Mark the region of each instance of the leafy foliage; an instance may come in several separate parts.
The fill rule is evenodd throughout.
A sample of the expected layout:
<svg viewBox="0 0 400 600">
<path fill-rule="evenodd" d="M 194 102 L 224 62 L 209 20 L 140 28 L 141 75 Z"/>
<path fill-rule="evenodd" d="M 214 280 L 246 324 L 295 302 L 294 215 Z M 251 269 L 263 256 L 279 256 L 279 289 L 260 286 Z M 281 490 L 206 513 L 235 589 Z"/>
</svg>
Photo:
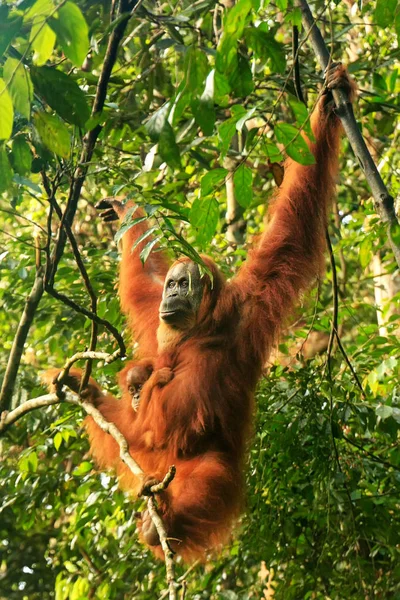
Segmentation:
<svg viewBox="0 0 400 600">
<path fill-rule="evenodd" d="M 111 2 L 27 0 L 0 5 L 0 328 L 3 344 L 0 354 L 0 371 L 3 376 L 17 327 L 38 266 L 54 251 L 59 223 L 57 208 L 65 211 L 74 179 L 86 174 L 72 230 L 97 299 L 96 314 L 123 332 L 124 326 L 114 288 L 119 259 L 111 228 L 100 222 L 93 207 L 98 199 L 120 193 L 142 204 L 152 221 L 152 235 L 172 255 L 184 252 L 200 263 L 200 252 L 210 253 L 230 278 L 247 254 L 226 240 L 227 181 L 232 177 L 237 202 L 244 212 L 249 237 L 260 232 L 263 216 L 275 189 L 274 174 L 284 152 L 304 165 L 314 161 L 301 133 L 311 137 L 307 108 L 298 100 L 293 82 L 292 27 L 302 25 L 292 1 L 239 0 L 228 9 L 213 0 L 145 2 L 131 15 L 110 78 L 102 111 L 91 111 L 111 36 L 125 17 L 110 25 Z M 187 597 L 195 599 L 355 599 L 400 597 L 399 434 L 400 429 L 398 272 L 357 162 L 345 141 L 337 205 L 330 226 L 338 283 L 338 330 L 343 350 L 335 343 L 329 357 L 326 352 L 333 316 L 332 265 L 317 292 L 303 302 L 296 325 L 290 328 L 257 394 L 258 416 L 248 467 L 248 505 L 231 545 L 218 557 L 188 572 L 178 563 L 178 576 L 187 581 Z M 0 599 L 164 598 L 165 571 L 136 540 L 134 512 L 141 507 L 120 491 L 113 476 L 93 470 L 78 409 L 61 405 L 25 415 L 0 439 Z M 360 93 L 355 112 L 385 181 L 395 197 L 399 195 L 398 150 L 400 4 L 395 0 L 372 3 L 336 2 L 331 12 L 318 0 L 312 7 L 332 48 L 334 60 L 343 59 L 357 79 Z M 25 345 L 12 406 L 43 393 L 37 373 L 88 347 L 92 322 L 70 305 L 45 294 L 40 302 Z M 88 295 L 72 251 L 67 245 L 55 275 L 55 288 L 80 307 L 88 307 Z M 303 90 L 311 109 L 322 77 L 306 42 L 297 51 Z M 95 376 L 105 388 L 113 392 L 120 363 L 94 364 Z M 100 326 L 97 344 L 102 351 L 113 352 L 118 345 L 109 331 Z M 82 164 L 82 152 L 92 131 L 100 134 L 88 166 Z M 142 252 L 144 262 L 155 244 L 149 236 Z M 315 338 L 325 342 L 308 361 Z M 116 239 L 135 222 L 127 217 Z"/>
</svg>

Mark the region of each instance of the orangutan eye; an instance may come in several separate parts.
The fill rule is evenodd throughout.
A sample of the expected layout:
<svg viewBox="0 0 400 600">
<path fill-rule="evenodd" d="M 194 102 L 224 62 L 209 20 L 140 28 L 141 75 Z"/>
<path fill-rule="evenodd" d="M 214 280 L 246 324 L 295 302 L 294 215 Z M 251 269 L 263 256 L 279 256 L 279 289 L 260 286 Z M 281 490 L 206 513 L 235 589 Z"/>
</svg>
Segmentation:
<svg viewBox="0 0 400 600">
<path fill-rule="evenodd" d="M 187 279 L 183 279 L 181 282 L 181 286 L 184 288 L 187 288 L 188 286 L 188 281 Z"/>
<path fill-rule="evenodd" d="M 168 287 L 168 288 L 172 289 L 173 288 L 175 284 L 173 280 L 170 280 L 167 285 Z"/>
</svg>

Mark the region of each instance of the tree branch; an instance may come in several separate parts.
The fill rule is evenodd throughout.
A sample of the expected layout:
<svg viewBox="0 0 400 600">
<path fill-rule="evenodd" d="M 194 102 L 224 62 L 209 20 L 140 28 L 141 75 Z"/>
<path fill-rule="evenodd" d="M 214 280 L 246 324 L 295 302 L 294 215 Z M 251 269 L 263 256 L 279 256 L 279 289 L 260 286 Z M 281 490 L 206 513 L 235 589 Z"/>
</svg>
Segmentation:
<svg viewBox="0 0 400 600">
<path fill-rule="evenodd" d="M 38 306 L 44 291 L 44 277 L 43 270 L 40 266 L 36 272 L 35 280 L 30 293 L 26 300 L 25 306 L 14 338 L 10 354 L 8 360 L 5 374 L 0 394 L 0 413 L 5 410 L 9 410 L 10 407 L 16 379 L 24 348 L 25 343 Z"/>
<path fill-rule="evenodd" d="M 352 105 L 349 101 L 347 93 L 343 90 L 338 89 L 331 91 L 337 108 L 337 113 L 340 118 L 349 141 L 369 185 L 374 199 L 374 205 L 377 213 L 385 224 L 389 242 L 393 251 L 396 262 L 400 268 L 400 247 L 392 237 L 392 228 L 400 227 L 394 210 L 394 199 L 389 193 L 369 152 L 355 118 Z M 297 5 L 301 8 L 303 25 L 310 38 L 313 49 L 322 68 L 325 69 L 331 61 L 331 57 L 320 31 L 311 13 L 307 0 L 297 0 Z"/>
</svg>

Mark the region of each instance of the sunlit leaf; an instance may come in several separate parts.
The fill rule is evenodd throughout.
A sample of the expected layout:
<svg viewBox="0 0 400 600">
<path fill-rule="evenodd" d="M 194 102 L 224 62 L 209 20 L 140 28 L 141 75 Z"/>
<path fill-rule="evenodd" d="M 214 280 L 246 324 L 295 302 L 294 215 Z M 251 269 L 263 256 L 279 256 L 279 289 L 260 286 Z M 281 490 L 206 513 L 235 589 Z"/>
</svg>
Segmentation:
<svg viewBox="0 0 400 600">
<path fill-rule="evenodd" d="M 74 2 L 67 2 L 57 11 L 56 18 L 51 19 L 49 23 L 51 27 L 57 34 L 57 40 L 61 47 L 64 53 L 71 61 L 74 65 L 79 67 L 83 62 L 89 50 L 89 46 L 88 27 L 85 19 L 79 7 Z"/>
<path fill-rule="evenodd" d="M 6 140 L 10 138 L 12 132 L 14 113 L 12 100 L 4 80 L 0 78 L 0 140 Z"/>
<path fill-rule="evenodd" d="M 33 95 L 33 88 L 29 72 L 22 62 L 13 58 L 8 58 L 4 66 L 3 75 L 13 102 L 14 110 L 18 112 L 28 120 L 30 117 L 30 112 Z"/>
</svg>

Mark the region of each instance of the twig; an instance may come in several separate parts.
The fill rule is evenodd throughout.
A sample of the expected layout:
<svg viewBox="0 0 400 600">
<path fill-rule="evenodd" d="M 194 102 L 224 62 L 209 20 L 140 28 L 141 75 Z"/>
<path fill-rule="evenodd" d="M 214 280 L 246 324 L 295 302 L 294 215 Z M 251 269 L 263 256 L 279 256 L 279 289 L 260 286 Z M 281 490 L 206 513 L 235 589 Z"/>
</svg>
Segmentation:
<svg viewBox="0 0 400 600">
<path fill-rule="evenodd" d="M 370 187 L 373 197 L 376 211 L 386 226 L 387 234 L 396 262 L 400 268 L 400 247 L 392 237 L 392 228 L 397 228 L 399 224 L 396 217 L 393 198 L 389 193 L 369 152 L 355 119 L 352 105 L 349 101 L 347 92 L 341 89 L 334 89 L 332 93 L 337 109 L 337 113 L 340 118 L 352 148 Z M 307 0 L 296 0 L 301 10 L 303 23 L 306 31 L 310 38 L 316 57 L 324 70 L 327 66 L 331 59 L 328 49 L 311 13 Z"/>
<path fill-rule="evenodd" d="M 400 467 L 385 460 L 377 456 L 373 453 L 365 449 L 364 447 L 357 443 L 353 440 L 344 435 L 343 434 L 343 439 L 348 443 L 357 448 L 369 456 L 372 460 L 395 470 L 400 471 Z"/>
<path fill-rule="evenodd" d="M 50 285 L 46 284 L 45 288 L 48 293 L 55 298 L 68 306 L 74 310 L 84 315 L 93 321 L 103 326 L 110 331 L 116 339 L 119 345 L 119 351 L 122 358 L 126 353 L 126 348 L 122 337 L 118 330 L 108 321 L 100 317 L 71 299 L 64 294 L 55 290 Z"/>
<path fill-rule="evenodd" d="M 327 245 L 329 253 L 331 266 L 332 278 L 333 306 L 333 315 L 331 325 L 330 335 L 328 343 L 327 352 L 327 359 L 326 364 L 330 363 L 335 335 L 338 330 L 338 318 L 339 306 L 338 291 L 337 276 L 336 265 L 331 242 L 327 228 L 325 232 Z"/>
<path fill-rule="evenodd" d="M 42 297 L 44 290 L 44 278 L 43 269 L 40 267 L 36 272 L 35 280 L 30 293 L 26 300 L 25 306 L 15 335 L 9 356 L 0 395 L 0 413 L 10 408 L 12 396 L 21 359 L 24 350 L 24 346 L 39 303 Z"/>
<path fill-rule="evenodd" d="M 302 90 L 301 84 L 300 69 L 298 53 L 299 45 L 299 36 L 298 27 L 294 24 L 292 34 L 292 44 L 293 66 L 293 79 L 296 95 L 299 101 L 306 105 Z"/>
</svg>

